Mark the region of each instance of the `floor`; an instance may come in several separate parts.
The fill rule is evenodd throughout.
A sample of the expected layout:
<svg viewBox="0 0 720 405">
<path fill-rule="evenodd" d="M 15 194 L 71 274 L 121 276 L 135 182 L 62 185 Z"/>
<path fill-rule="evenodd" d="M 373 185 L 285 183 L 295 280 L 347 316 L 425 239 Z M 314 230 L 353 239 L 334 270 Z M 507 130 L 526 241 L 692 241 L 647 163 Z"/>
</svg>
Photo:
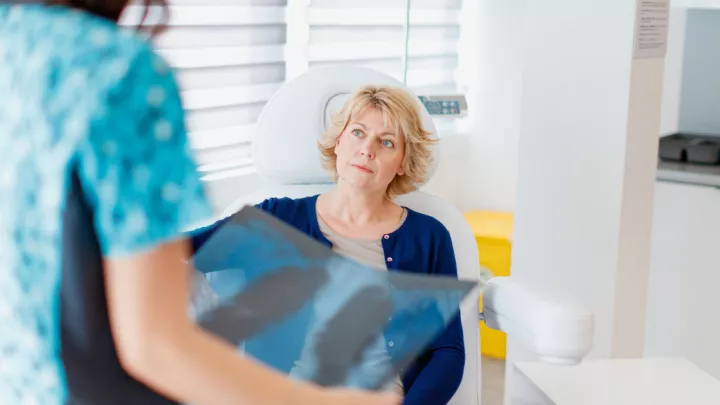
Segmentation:
<svg viewBox="0 0 720 405">
<path fill-rule="evenodd" d="M 482 361 L 482 394 L 481 405 L 502 405 L 504 398 L 505 365 L 505 361 L 483 356 Z"/>
</svg>

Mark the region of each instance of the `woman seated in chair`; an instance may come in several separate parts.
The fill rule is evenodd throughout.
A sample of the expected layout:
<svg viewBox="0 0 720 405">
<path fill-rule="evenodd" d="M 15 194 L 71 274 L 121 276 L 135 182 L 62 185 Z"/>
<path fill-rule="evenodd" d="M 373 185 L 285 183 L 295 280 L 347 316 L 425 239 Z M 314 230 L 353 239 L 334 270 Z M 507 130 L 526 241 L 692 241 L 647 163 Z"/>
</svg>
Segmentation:
<svg viewBox="0 0 720 405">
<path fill-rule="evenodd" d="M 273 198 L 263 201 L 258 207 L 331 247 L 334 251 L 382 271 L 410 271 L 434 275 L 457 277 L 455 257 L 449 232 L 438 220 L 394 203 L 394 197 L 416 190 L 418 184 L 423 184 L 431 163 L 430 145 L 435 142 L 423 127 L 416 100 L 404 90 L 387 87 L 364 87 L 353 94 L 333 120 L 319 144 L 324 166 L 333 176 L 337 186 L 327 193 L 299 199 Z M 399 384 L 404 392 L 406 404 L 446 404 L 456 392 L 463 377 L 465 354 L 461 322 L 458 315 L 450 323 L 448 327 L 400 377 Z M 220 221 L 193 236 L 196 249 L 224 222 Z"/>
</svg>

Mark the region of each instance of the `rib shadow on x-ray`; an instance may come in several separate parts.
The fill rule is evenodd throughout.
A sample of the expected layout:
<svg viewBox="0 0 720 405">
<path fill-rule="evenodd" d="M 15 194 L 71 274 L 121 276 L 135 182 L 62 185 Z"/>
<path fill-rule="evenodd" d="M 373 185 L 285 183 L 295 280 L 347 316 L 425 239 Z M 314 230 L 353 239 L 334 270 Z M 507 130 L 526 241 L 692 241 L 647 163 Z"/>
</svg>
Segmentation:
<svg viewBox="0 0 720 405">
<path fill-rule="evenodd" d="M 377 286 L 371 286 L 362 289 L 354 294 L 346 304 L 342 306 L 330 320 L 325 323 L 320 331 L 314 347 L 315 355 L 318 360 L 318 365 L 314 380 L 317 384 L 324 386 L 339 386 L 345 383 L 348 375 L 355 366 L 362 361 L 362 355 L 375 341 L 379 332 L 384 326 L 392 313 L 392 309 L 388 289 Z"/>
<path fill-rule="evenodd" d="M 273 272 L 258 278 L 252 285 L 226 300 L 222 305 L 200 317 L 199 322 L 202 327 L 220 336 L 236 345 L 261 332 L 274 322 L 280 321 L 294 312 L 312 298 L 316 291 L 327 282 L 326 272 L 317 272 L 303 271 L 295 267 L 284 267 Z M 268 297 L 283 297 L 274 301 L 268 306 Z"/>
<path fill-rule="evenodd" d="M 254 207 L 246 207 L 238 212 L 199 249 L 192 261 L 195 268 L 207 275 L 210 284 L 220 297 L 219 303 L 198 317 L 202 327 L 233 344 L 246 354 L 284 373 L 325 386 L 343 386 L 370 389 L 382 389 L 423 352 L 459 313 L 460 303 L 477 284 L 446 277 L 436 277 L 399 272 L 380 272 L 336 254 L 331 249 L 272 216 Z"/>
</svg>

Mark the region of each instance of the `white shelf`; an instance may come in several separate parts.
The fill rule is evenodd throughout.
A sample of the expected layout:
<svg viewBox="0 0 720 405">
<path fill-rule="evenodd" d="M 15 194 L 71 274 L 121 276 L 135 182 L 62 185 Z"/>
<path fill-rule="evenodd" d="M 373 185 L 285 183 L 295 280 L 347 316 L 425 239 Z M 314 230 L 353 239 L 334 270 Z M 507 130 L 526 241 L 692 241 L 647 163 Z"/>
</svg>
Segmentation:
<svg viewBox="0 0 720 405">
<path fill-rule="evenodd" d="M 551 365 L 542 363 L 519 363 L 515 365 L 554 405 L 675 405 L 679 404 L 698 405 L 720 405 L 720 382 L 709 375 L 693 364 L 683 359 L 629 359 L 627 360 L 607 360 L 587 361 L 580 365 L 572 367 Z"/>
</svg>

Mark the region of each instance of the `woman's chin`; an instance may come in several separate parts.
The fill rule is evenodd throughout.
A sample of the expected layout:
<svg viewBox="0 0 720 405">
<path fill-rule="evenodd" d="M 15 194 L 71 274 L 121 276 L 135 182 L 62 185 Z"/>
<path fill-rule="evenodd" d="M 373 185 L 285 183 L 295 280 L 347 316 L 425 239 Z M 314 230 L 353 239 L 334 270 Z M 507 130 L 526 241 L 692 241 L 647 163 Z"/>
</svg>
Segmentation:
<svg viewBox="0 0 720 405">
<path fill-rule="evenodd" d="M 372 192 L 376 187 L 370 182 L 365 179 L 355 177 L 347 176 L 348 177 L 341 178 L 340 181 L 344 185 L 348 186 L 358 191 L 363 192 Z"/>
<path fill-rule="evenodd" d="M 359 181 L 350 181 L 352 182 L 348 182 L 348 183 L 351 187 L 360 191 L 369 191 L 371 186 L 367 183 L 369 182 Z"/>
</svg>

